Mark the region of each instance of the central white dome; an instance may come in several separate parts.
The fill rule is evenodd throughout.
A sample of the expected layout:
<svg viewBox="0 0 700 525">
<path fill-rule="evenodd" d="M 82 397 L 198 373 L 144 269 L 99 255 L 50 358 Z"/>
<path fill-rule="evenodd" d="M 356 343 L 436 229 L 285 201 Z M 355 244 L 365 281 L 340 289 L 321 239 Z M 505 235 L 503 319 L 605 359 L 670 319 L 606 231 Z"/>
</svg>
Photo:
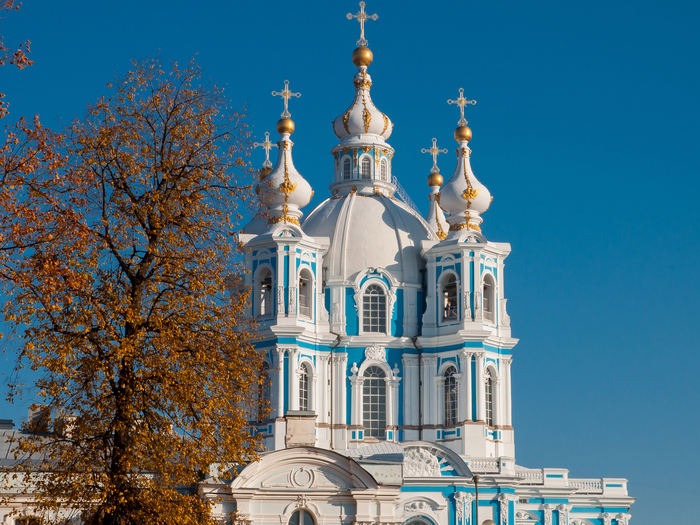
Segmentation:
<svg viewBox="0 0 700 525">
<path fill-rule="evenodd" d="M 313 237 L 330 237 L 330 247 L 324 259 L 324 266 L 328 268 L 327 278 L 353 281 L 359 273 L 371 268 L 383 268 L 401 283 L 422 285 L 421 271 L 426 265 L 420 253 L 421 240 L 438 240 L 424 219 L 416 214 L 403 203 L 378 193 L 365 194 L 352 191 L 349 195 L 332 197 L 324 201 L 307 216 L 302 224 L 304 232 Z"/>
</svg>

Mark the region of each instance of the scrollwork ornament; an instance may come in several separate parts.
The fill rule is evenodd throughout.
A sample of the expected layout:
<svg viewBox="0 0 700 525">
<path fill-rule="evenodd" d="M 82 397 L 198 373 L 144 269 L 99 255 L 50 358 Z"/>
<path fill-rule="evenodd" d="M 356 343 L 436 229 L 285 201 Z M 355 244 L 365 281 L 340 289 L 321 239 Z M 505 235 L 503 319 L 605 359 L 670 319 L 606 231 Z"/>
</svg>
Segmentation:
<svg viewBox="0 0 700 525">
<path fill-rule="evenodd" d="M 370 359 L 382 361 L 386 361 L 386 353 L 385 348 L 378 345 L 375 343 L 365 349 L 365 358 Z"/>
</svg>

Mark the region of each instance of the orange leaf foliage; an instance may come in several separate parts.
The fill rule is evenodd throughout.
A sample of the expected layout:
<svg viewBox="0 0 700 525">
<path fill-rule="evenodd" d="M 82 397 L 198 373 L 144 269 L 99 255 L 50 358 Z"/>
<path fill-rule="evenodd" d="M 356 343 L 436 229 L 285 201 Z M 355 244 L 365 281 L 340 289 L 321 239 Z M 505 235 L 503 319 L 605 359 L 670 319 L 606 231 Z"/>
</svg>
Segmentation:
<svg viewBox="0 0 700 525">
<path fill-rule="evenodd" d="M 239 159 L 247 154 L 247 134 L 238 114 L 227 115 L 221 91 L 215 87 L 197 87 L 200 71 L 193 61 L 187 68 L 164 72 L 156 61 L 146 61 L 113 85 L 113 93 L 90 107 L 85 119 L 74 121 L 64 136 L 52 133 L 37 123 L 21 122 L 9 132 L 1 157 L 3 181 L 0 185 L 0 277 L 9 300 L 4 309 L 6 320 L 23 329 L 18 370 L 25 365 L 45 373 L 35 386 L 54 416 L 43 433 L 23 436 L 14 444 L 18 460 L 41 453 L 41 468 L 22 460 L 19 467 L 34 487 L 39 511 L 47 522 L 59 523 L 76 516 L 93 524 L 179 524 L 212 523 L 210 502 L 202 501 L 192 487 L 212 464 L 234 465 L 253 459 L 260 445 L 249 435 L 247 417 L 256 407 L 262 358 L 252 345 L 255 327 L 245 313 L 248 292 L 227 293 L 227 284 L 243 270 L 233 233 L 237 208 L 251 197 L 248 165 Z"/>
</svg>

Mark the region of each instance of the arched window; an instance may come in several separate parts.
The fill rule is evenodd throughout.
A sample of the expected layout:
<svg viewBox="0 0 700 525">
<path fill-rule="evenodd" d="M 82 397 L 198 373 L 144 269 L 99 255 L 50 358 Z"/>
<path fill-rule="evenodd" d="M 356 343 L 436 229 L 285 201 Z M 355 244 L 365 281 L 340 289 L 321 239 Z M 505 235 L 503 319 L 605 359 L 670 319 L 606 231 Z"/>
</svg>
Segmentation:
<svg viewBox="0 0 700 525">
<path fill-rule="evenodd" d="M 258 307 L 257 316 L 262 317 L 272 315 L 272 308 L 273 304 L 272 297 L 272 272 L 266 268 L 261 271 L 259 277 L 258 300 Z"/>
<path fill-rule="evenodd" d="M 494 396 L 494 380 L 491 375 L 487 368 L 485 379 L 485 421 L 487 425 L 491 427 L 494 426 L 493 414 Z"/>
<path fill-rule="evenodd" d="M 449 274 L 444 281 L 442 290 L 443 302 L 443 320 L 455 320 L 459 319 L 457 284 L 456 278 L 454 274 Z"/>
<path fill-rule="evenodd" d="M 299 410 L 304 411 L 309 411 L 309 372 L 307 364 L 302 364 L 300 368 L 299 375 Z"/>
<path fill-rule="evenodd" d="M 365 435 L 380 438 L 384 438 L 386 425 L 386 392 L 385 373 L 379 366 L 371 366 L 364 372 L 363 393 L 363 423 L 365 431 Z"/>
<path fill-rule="evenodd" d="M 269 374 L 269 364 L 264 361 L 260 374 L 260 381 L 258 387 L 257 419 L 258 422 L 264 421 L 268 412 L 268 408 L 270 403 L 270 398 L 271 388 Z"/>
<path fill-rule="evenodd" d="M 304 269 L 299 273 L 298 294 L 298 315 L 302 317 L 311 318 L 312 296 L 312 276 L 308 269 Z"/>
<path fill-rule="evenodd" d="M 386 181 L 388 181 L 388 176 L 387 163 L 386 159 L 382 159 L 380 163 L 380 172 L 381 180 Z"/>
<path fill-rule="evenodd" d="M 483 315 L 485 319 L 493 322 L 495 319 L 495 287 L 493 279 L 488 273 L 484 278 L 483 285 Z"/>
<path fill-rule="evenodd" d="M 448 427 L 453 427 L 457 425 L 457 399 L 458 401 L 457 384 L 454 375 L 456 371 L 455 367 L 450 366 L 444 373 L 444 399 L 445 405 L 444 424 Z"/>
<path fill-rule="evenodd" d="M 370 156 L 366 156 L 362 158 L 360 168 L 360 174 L 362 179 L 371 179 L 371 166 L 372 162 Z"/>
<path fill-rule="evenodd" d="M 348 180 L 352 178 L 352 169 L 351 162 L 350 158 L 346 157 L 343 162 L 343 178 L 344 180 Z"/>
<path fill-rule="evenodd" d="M 379 333 L 386 332 L 386 296 L 382 288 L 378 285 L 370 285 L 365 291 L 363 298 L 363 331 L 369 333 Z"/>
<path fill-rule="evenodd" d="M 289 525 L 314 525 L 314 521 L 311 515 L 307 510 L 303 509 L 299 509 L 292 514 L 289 521 Z"/>
</svg>

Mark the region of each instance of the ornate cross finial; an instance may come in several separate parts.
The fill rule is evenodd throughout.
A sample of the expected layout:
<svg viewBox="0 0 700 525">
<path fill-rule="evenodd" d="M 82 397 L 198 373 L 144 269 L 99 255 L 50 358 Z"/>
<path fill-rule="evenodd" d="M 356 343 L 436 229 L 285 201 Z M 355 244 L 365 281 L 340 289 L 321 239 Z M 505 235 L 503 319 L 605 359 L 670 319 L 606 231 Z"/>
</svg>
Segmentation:
<svg viewBox="0 0 700 525">
<path fill-rule="evenodd" d="M 266 159 L 263 164 L 263 168 L 269 168 L 273 166 L 269 158 L 270 150 L 273 147 L 279 147 L 275 144 L 269 140 L 269 132 L 265 132 L 265 141 L 261 143 L 255 142 L 253 144 L 254 148 L 261 147 L 265 150 L 266 155 Z"/>
<path fill-rule="evenodd" d="M 281 96 L 284 100 L 284 112 L 280 115 L 284 118 L 290 118 L 291 116 L 288 110 L 288 102 L 291 97 L 299 98 L 302 95 L 299 93 L 294 93 L 289 90 L 289 81 L 285 79 L 285 84 L 284 89 L 280 92 L 273 91 L 272 94 L 274 96 Z"/>
<path fill-rule="evenodd" d="M 446 153 L 449 151 L 446 149 L 440 149 L 437 147 L 436 138 L 432 138 L 433 144 L 430 149 L 421 149 L 421 153 L 430 153 L 433 158 L 433 164 L 432 173 L 440 173 L 439 169 L 437 165 L 437 156 L 441 153 Z"/>
<path fill-rule="evenodd" d="M 473 105 L 477 104 L 475 100 L 467 100 L 463 95 L 464 90 L 461 87 L 459 90 L 460 95 L 458 99 L 454 100 L 447 99 L 448 104 L 457 104 L 460 109 L 461 117 L 458 123 L 461 126 L 466 126 L 467 122 L 464 116 L 464 112 L 465 106 L 469 104 Z"/>
<path fill-rule="evenodd" d="M 364 22 L 370 19 L 375 21 L 379 18 L 377 14 L 368 15 L 364 10 L 365 6 L 366 5 L 364 1 L 359 2 L 360 10 L 357 14 L 354 15 L 350 13 L 346 15 L 348 20 L 351 20 L 356 17 L 361 26 L 361 34 L 360 38 L 357 42 L 357 46 L 367 46 L 368 42 L 365 38 L 364 33 Z"/>
</svg>

